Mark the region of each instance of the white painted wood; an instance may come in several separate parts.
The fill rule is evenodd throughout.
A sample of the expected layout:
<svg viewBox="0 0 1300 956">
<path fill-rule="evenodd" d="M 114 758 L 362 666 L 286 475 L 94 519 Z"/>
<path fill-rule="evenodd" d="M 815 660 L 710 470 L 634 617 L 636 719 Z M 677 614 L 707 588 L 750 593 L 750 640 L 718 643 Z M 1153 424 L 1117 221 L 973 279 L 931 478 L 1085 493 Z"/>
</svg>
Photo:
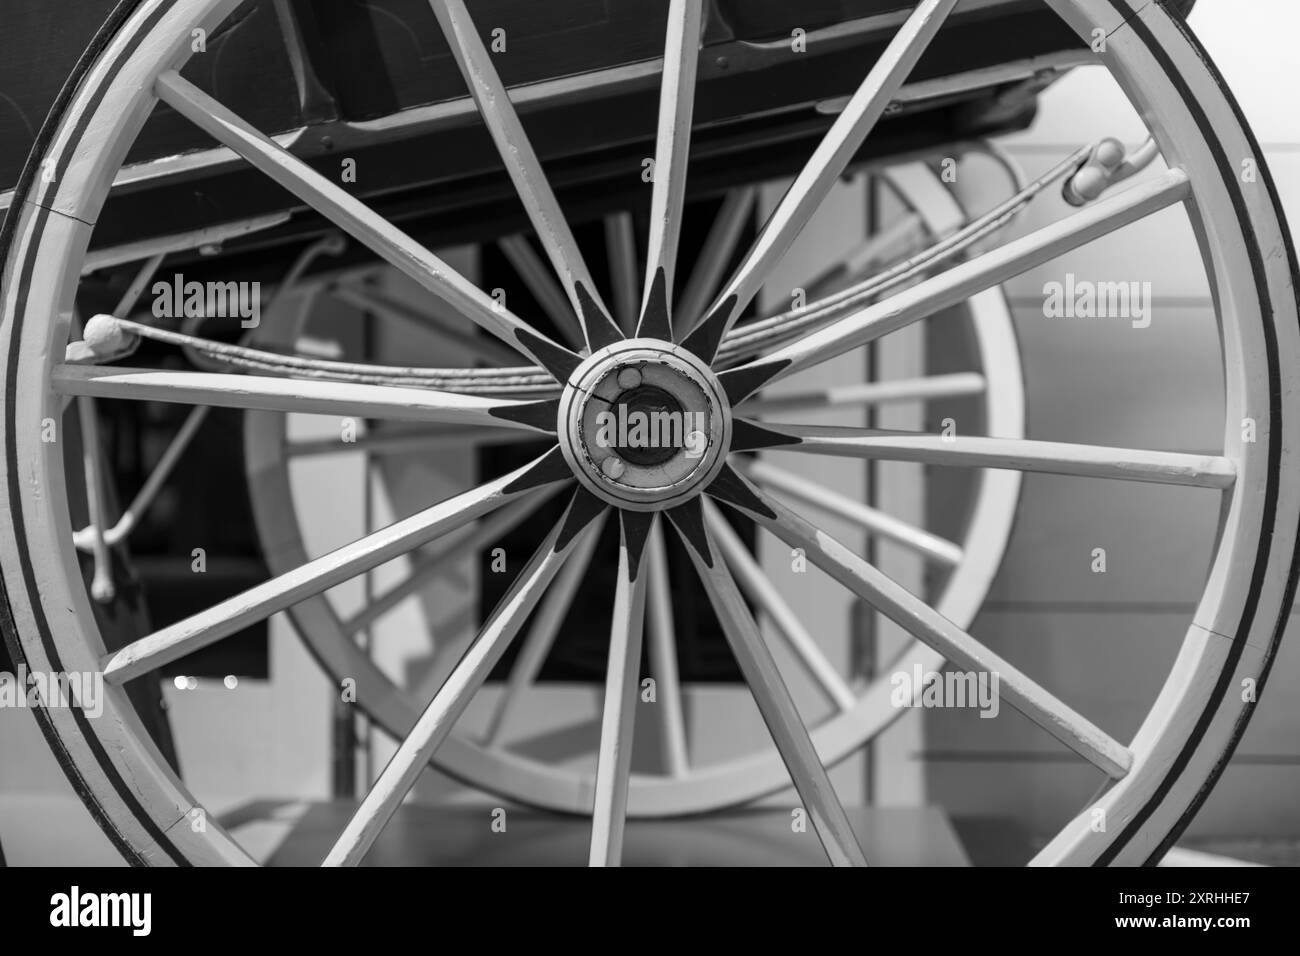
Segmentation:
<svg viewBox="0 0 1300 956">
<path fill-rule="evenodd" d="M 83 273 L 88 274 L 128 263 L 177 252 L 189 251 L 207 246 L 219 246 L 226 241 L 239 238 L 283 224 L 292 217 L 286 211 L 202 228 L 182 233 L 159 237 L 151 237 L 135 242 L 93 251 L 86 256 Z M 121 312 L 115 312 L 122 317 L 127 317 Z"/>
<path fill-rule="evenodd" d="M 77 399 L 78 421 L 81 435 L 83 471 L 88 516 L 89 548 L 93 558 L 92 597 L 103 603 L 111 602 L 115 594 L 111 558 L 106 539 L 106 530 L 111 519 L 108 510 L 107 478 L 101 442 L 97 409 L 93 400 L 84 396 Z"/>
<path fill-rule="evenodd" d="M 896 517 L 892 513 L 870 506 L 760 459 L 739 467 L 742 473 L 761 486 L 787 494 L 823 511 L 848 520 L 870 534 L 876 534 L 905 546 L 945 566 L 957 566 L 964 556 L 960 546 Z"/>
<path fill-rule="evenodd" d="M 87 549 L 92 556 L 93 568 L 90 590 L 92 598 L 102 603 L 111 602 L 116 594 L 112 565 L 112 557 L 108 549 L 107 533 L 111 519 L 108 512 L 109 488 L 101 440 L 97 407 L 91 398 L 83 396 L 77 398 L 78 427 L 81 441 L 83 486 L 86 500 L 88 523 L 86 531 Z M 139 273 L 126 294 L 127 298 L 139 293 L 137 286 L 141 287 L 158 263 L 152 259 Z M 74 313 L 73 320 L 74 331 L 82 331 L 80 316 Z"/>
<path fill-rule="evenodd" d="M 532 404 L 524 401 L 491 399 L 430 389 L 335 382 L 237 374 L 62 365 L 52 372 L 52 385 L 59 394 L 114 399 L 165 402 L 312 414 L 330 414 L 359 419 L 369 418 L 457 424 L 522 430 L 541 435 L 541 430 L 490 414 Z"/>
<path fill-rule="evenodd" d="M 1173 169 L 1124 189 L 1066 218 L 953 267 L 944 272 L 821 329 L 750 364 L 772 365 L 787 362 L 769 383 L 854 348 L 963 301 L 973 295 L 1174 204 L 1182 202 L 1190 195 L 1189 179 L 1183 170 Z"/>
<path fill-rule="evenodd" d="M 723 556 L 743 591 L 771 621 L 776 630 L 831 704 L 840 711 L 850 711 L 857 703 L 857 696 L 827 657 L 797 614 L 781 596 L 774 583 L 763 572 L 754 558 L 712 502 L 706 500 L 704 504 L 706 520 L 711 534 L 719 546 Z"/>
<path fill-rule="evenodd" d="M 487 49 L 462 0 L 430 0 L 430 4 L 451 47 L 452 52 L 537 234 L 583 326 L 587 346 L 598 348 L 601 340 L 593 341 L 594 323 L 612 324 L 610 318 L 552 189 Z M 576 291 L 578 284 L 585 286 L 600 315 L 592 315 Z"/>
<path fill-rule="evenodd" d="M 909 212 L 874 234 L 868 236 L 853 248 L 848 249 L 840 260 L 831 264 L 807 285 L 808 301 L 816 301 L 826 296 L 837 294 L 850 285 L 866 278 L 872 273 L 890 264 L 904 261 L 927 237 L 924 219 L 919 214 Z"/>
<path fill-rule="evenodd" d="M 294 458 L 357 453 L 376 455 L 398 455 L 452 449 L 464 450 L 467 446 L 482 447 L 536 441 L 537 437 L 531 433 L 498 428 L 482 428 L 463 426 L 436 426 L 427 428 L 387 429 L 358 436 L 354 442 L 342 443 L 337 438 L 317 439 L 298 439 L 287 443 L 287 454 Z M 201 406 L 195 411 L 206 411 L 207 406 Z"/>
<path fill-rule="evenodd" d="M 653 286 L 658 274 L 662 271 L 669 312 L 671 317 L 680 231 L 685 199 L 700 40 L 703 22 L 703 0 L 670 0 L 668 14 L 660 98 L 644 289 L 640 311 L 642 318 L 649 305 Z"/>
<path fill-rule="evenodd" d="M 630 337 L 635 334 L 639 312 L 638 303 L 640 270 L 637 255 L 634 220 L 630 212 L 618 212 L 607 215 L 604 220 L 605 241 L 609 263 L 614 318 L 624 335 Z"/>
<path fill-rule="evenodd" d="M 582 328 L 572 305 L 547 264 L 542 261 L 526 238 L 520 234 L 500 238 L 497 245 L 540 306 L 571 346 L 580 350 L 584 344 Z"/>
<path fill-rule="evenodd" d="M 532 336 L 541 336 L 422 246 L 342 189 L 316 172 L 173 71 L 160 75 L 155 84 L 156 95 L 192 122 L 241 155 L 253 165 L 430 292 L 516 350 L 545 366 L 546 362 L 521 343 L 516 333 L 524 329 Z"/>
<path fill-rule="evenodd" d="M 863 176 L 844 176 L 770 275 L 751 308 L 761 316 L 770 316 L 793 310 L 792 289 L 814 289 L 820 278 L 841 265 L 844 253 L 858 250 L 870 224 L 867 179 Z M 811 574 L 799 573 L 788 546 L 761 532 L 755 537 L 753 553 L 767 577 L 772 580 L 838 674 L 849 680 L 861 646 L 855 624 L 857 599 L 833 580 L 813 569 Z M 801 714 L 811 726 L 821 727 L 845 713 L 828 701 L 783 643 L 770 618 L 749 601 Z M 857 460 L 788 457 L 783 463 L 818 484 L 861 500 L 868 464 Z M 861 806 L 867 798 L 867 754 L 860 749 L 833 765 L 827 764 L 832 783 L 845 806 Z M 802 387 L 847 386 L 862 383 L 866 377 L 861 355 L 853 354 L 827 363 L 806 377 Z M 762 223 L 780 204 L 791 182 L 785 179 L 762 185 L 757 220 Z M 807 415 L 808 421 L 864 425 L 862 408 L 845 406 Z M 854 527 L 827 516 L 836 533 L 847 535 L 856 549 L 865 543 L 865 536 Z M 793 380 L 777 384 L 771 394 L 801 387 Z M 907 255 L 901 246 L 889 256 L 886 266 Z M 734 327 L 732 338 L 736 337 L 759 320 Z M 720 352 L 715 366 L 722 367 L 732 362 Z M 785 807 L 782 795 L 767 802 Z M 745 456 L 733 456 L 735 462 L 745 462 Z M 860 695 L 865 685 L 853 685 Z"/>
<path fill-rule="evenodd" d="M 656 711 L 660 720 L 659 739 L 663 761 L 669 776 L 680 779 L 689 772 L 690 762 L 683 702 L 684 692 L 678 668 L 675 630 L 672 617 L 672 595 L 663 534 L 663 522 L 655 522 L 649 535 L 645 558 L 647 565 L 647 626 L 650 638 L 648 653 L 651 673 L 656 682 Z"/>
<path fill-rule="evenodd" d="M 1017 514 L 1023 474 L 1005 470 L 981 470 L 970 473 L 975 494 L 962 542 L 965 559 L 952 570 L 931 603 L 947 619 L 969 630 L 999 572 Z M 969 298 L 963 309 L 971 324 L 977 364 L 986 379 L 981 408 L 985 433 L 1007 438 L 1025 437 L 1024 375 L 1020 360 L 1021 347 L 1004 289 L 996 287 Z M 882 804 L 920 805 L 931 798 L 922 756 L 930 720 L 924 713 L 906 713 L 871 741 L 874 798 Z M 920 215 L 930 236 L 951 236 L 959 233 L 974 217 L 961 201 L 924 162 L 911 162 L 879 171 L 879 181 L 909 209 Z M 943 667 L 943 657 L 878 612 L 874 614 L 878 671 L 935 672 Z M 896 368 L 897 352 L 884 347 L 891 337 L 884 338 L 873 351 L 879 375 L 915 376 L 917 367 L 909 361 Z M 906 483 L 915 476 L 877 475 L 876 492 L 893 499 L 907 494 Z M 896 571 L 916 573 L 915 568 L 899 568 L 906 556 L 885 551 L 881 569 L 892 576 Z M 915 593 L 924 593 L 919 578 L 904 577 L 899 581 Z M 1012 168 L 1008 170 L 1011 189 L 1022 187 L 1025 177 Z M 890 409 L 886 404 L 877 413 L 878 417 Z M 916 328 L 922 336 L 929 330 Z M 890 486 L 896 480 L 904 487 Z"/>
<path fill-rule="evenodd" d="M 574 539 L 557 549 L 558 527 L 547 538 L 485 624 L 479 636 L 459 662 L 372 787 L 323 863 L 327 866 L 359 864 L 467 706 L 469 701 L 524 623 L 551 580 L 574 548 Z"/>
<path fill-rule="evenodd" d="M 744 228 L 752 220 L 758 193 L 757 187 L 746 186 L 728 192 L 710 228 L 701 253 L 673 312 L 675 338 L 679 341 L 697 326 L 711 297 L 719 286 L 737 248 Z"/>
<path fill-rule="evenodd" d="M 103 535 L 104 541 L 111 546 L 123 541 L 129 536 L 159 492 L 191 441 L 206 419 L 211 406 L 198 406 L 190 412 L 140 489 L 119 518 Z M 74 545 L 83 550 L 90 546 L 95 533 L 93 525 L 80 529 L 74 535 Z M 92 402 L 90 399 L 79 398 L 77 402 Z"/>
<path fill-rule="evenodd" d="M 822 455 L 858 457 L 951 466 L 1006 468 L 1025 471 L 1220 489 L 1232 487 L 1237 472 L 1233 461 L 1223 456 L 1189 454 L 1019 439 L 987 438 L 978 436 L 914 434 L 863 429 L 768 424 L 768 428 L 800 438 L 800 443 L 771 449 Z"/>
<path fill-rule="evenodd" d="M 498 700 L 482 738 L 488 746 L 501 746 L 504 742 L 503 736 L 529 688 L 535 683 L 571 606 L 575 595 L 590 567 L 592 554 L 599 539 L 601 522 L 596 522 L 585 531 L 572 556 L 557 575 L 554 583 L 542 600 L 528 632 L 511 666 L 505 688 Z"/>
<path fill-rule="evenodd" d="M 711 535 L 705 532 L 712 553 L 707 562 L 688 540 L 684 542 L 743 675 L 831 863 L 836 866 L 865 866 L 867 861 L 791 696 L 735 582 L 718 555 Z"/>
<path fill-rule="evenodd" d="M 651 666 L 660 687 L 658 738 L 664 771 L 632 774 L 627 812 L 638 817 L 701 812 L 787 788 L 788 774 L 760 724 L 753 742 L 737 740 L 737 756 L 712 753 L 693 767 L 689 761 L 683 704 L 691 703 L 691 714 L 708 712 L 717 697 L 705 688 L 678 688 L 675 650 L 670 642 L 656 643 L 655 578 L 648 585 Z M 488 790 L 568 813 L 591 812 L 590 773 L 569 763 L 553 764 L 510 748 L 484 747 L 479 726 L 452 735 L 439 751 L 438 764 Z M 364 658 L 357 659 L 326 599 L 317 597 L 299 603 L 290 611 L 330 671 L 356 678 L 362 705 L 384 725 L 403 737 L 448 672 L 434 667 L 417 685 L 406 688 L 375 671 Z M 1021 476 L 1015 471 L 978 472 L 967 560 L 957 567 L 935 602 L 945 616 L 963 626 L 970 624 L 998 564 Z M 1015 339 L 1004 299 L 996 290 L 976 295 L 967 305 L 983 369 L 997 369 L 997 378 L 987 383 L 984 415 L 996 435 L 1021 435 L 1023 422 Z M 811 731 L 824 762 L 842 761 L 841 775 L 850 776 L 853 769 L 846 759 L 901 715 L 884 688 L 865 687 L 852 711 L 832 716 Z M 307 555 L 286 552 L 282 544 L 300 534 L 283 517 L 294 512 L 293 498 L 269 491 L 282 486 L 266 474 L 282 456 L 277 429 L 260 428 L 253 455 L 260 463 L 252 482 L 259 495 L 259 522 L 281 568 L 289 569 L 307 560 Z M 922 210 L 928 230 L 945 235 L 965 220 L 931 170 L 918 163 L 889 170 L 906 208 Z M 934 670 L 942 666 L 942 657 L 914 639 L 897 662 L 900 667 Z M 690 743 L 703 751 L 718 735 L 717 720 L 707 718 Z M 671 665 L 671 674 L 658 662 L 657 646 Z M 447 660 L 452 663 L 462 647 L 448 647 Z M 541 697 L 537 692 L 522 699 L 530 706 Z M 513 740 L 526 725 L 514 720 Z M 773 188 L 772 205 L 779 201 L 781 189 Z M 671 608 L 672 594 L 664 594 L 664 607 Z M 796 265 L 789 256 L 783 267 Z"/>
<path fill-rule="evenodd" d="M 589 863 L 593 866 L 618 866 L 621 861 L 633 743 L 633 736 L 639 692 L 639 675 L 646 600 L 646 567 L 631 548 L 644 546 L 628 541 L 625 525 L 621 531 L 618 573 L 610 633 L 610 645 L 605 686 L 595 786 Z"/>
<path fill-rule="evenodd" d="M 739 415 L 746 417 L 855 405 L 867 407 L 894 403 L 967 396 L 983 394 L 987 388 L 984 375 L 974 372 L 948 374 L 878 381 L 762 396 L 746 400 L 736 410 Z"/>
<path fill-rule="evenodd" d="M 192 408 L 136 495 L 114 525 L 102 534 L 107 544 L 114 545 L 127 538 L 163 487 L 167 479 L 205 421 L 211 407 L 205 405 Z M 336 254 L 342 251 L 339 237 L 327 237 L 310 246 L 299 255 L 288 271 L 266 308 L 268 315 L 274 315 L 288 294 L 295 286 L 310 263 L 321 254 L 328 251 Z M 129 316 L 148 282 L 162 261 L 162 253 L 155 252 L 143 265 L 115 309 L 113 315 L 121 317 Z M 77 530 L 74 536 L 74 544 L 83 551 L 91 546 L 92 528 Z M 240 339 L 240 345 L 250 341 L 254 330 L 249 329 Z M 198 234 L 188 234 L 192 240 Z"/>
<path fill-rule="evenodd" d="M 523 492 L 509 487 L 529 470 L 530 465 L 465 493 L 453 497 L 255 587 L 136 641 L 103 659 L 102 668 L 106 679 L 120 684 L 256 623 L 308 596 L 318 594 L 494 510 Z"/>
<path fill-rule="evenodd" d="M 853 309 L 879 302 L 887 295 L 916 281 L 918 276 L 952 264 L 986 246 L 988 240 L 1017 219 L 1036 200 L 1041 206 L 1043 191 L 1056 184 L 1086 158 L 1089 148 L 1083 147 L 1056 163 L 1052 168 L 1002 202 L 975 218 L 968 217 L 941 185 L 924 188 L 934 172 L 920 163 L 909 163 L 876 172 L 877 179 L 891 184 L 903 180 L 910 187 L 899 194 L 911 197 L 919 182 L 921 187 L 912 209 L 923 215 L 935 241 L 922 250 L 899 257 L 890 267 L 850 281 L 845 287 L 819 298 L 811 308 L 786 310 L 745 325 L 728 336 L 718 356 L 720 364 L 733 365 L 737 359 L 786 344 L 853 314 Z"/>
<path fill-rule="evenodd" d="M 793 547 L 804 548 L 808 559 L 915 636 L 943 654 L 953 664 L 971 672 L 998 675 L 1000 691 L 1005 700 L 1067 746 L 1115 779 L 1124 777 L 1132 763 L 1132 754 L 1122 745 L 951 622 L 834 539 L 786 507 L 754 490 L 772 514 L 754 512 L 750 515 Z"/>
<path fill-rule="evenodd" d="M 413 563 L 406 577 L 399 583 L 378 594 L 371 596 L 363 607 L 343 623 L 344 632 L 354 636 L 367 629 L 407 598 L 417 593 L 440 576 L 449 573 L 465 554 L 474 554 L 513 529 L 535 512 L 542 503 L 559 489 L 556 485 L 505 505 L 479 522 L 465 533 L 450 540 L 439 540 L 437 545 Z"/>
<path fill-rule="evenodd" d="M 58 417 L 62 402 L 51 395 L 45 380 L 50 364 L 61 359 L 67 344 L 74 292 L 91 232 L 108 185 L 153 105 L 148 93 L 153 71 L 186 55 L 192 26 L 214 27 L 234 4 L 228 0 L 202 0 L 179 7 L 145 0 L 120 32 L 103 46 L 45 145 L 68 162 L 44 167 L 67 170 L 53 183 L 36 182 L 33 193 L 16 202 L 8 217 L 15 226 L 28 221 L 7 251 L 0 291 L 4 319 L 0 324 L 0 347 L 23 371 L 42 369 L 40 379 L 18 384 L 12 375 L 4 376 L 14 400 L 5 402 L 6 412 L 20 416 L 18 406 L 32 400 L 42 407 L 35 421 Z M 216 826 L 190 840 L 180 832 L 173 856 L 159 837 L 184 820 L 195 800 L 167 766 L 139 720 L 129 699 L 120 688 L 104 689 L 102 725 L 78 736 L 75 727 L 85 716 L 73 707 L 46 711 L 50 732 L 68 737 L 56 750 L 65 772 L 80 775 L 80 792 L 135 863 L 169 865 L 188 859 L 225 864 L 248 864 L 251 858 Z M 36 430 L 37 445 L 22 450 L 24 498 L 33 506 L 22 525 L 31 539 L 25 548 L 42 567 L 40 592 L 13 609 L 20 634 L 36 626 L 33 614 L 52 615 L 50 657 L 33 645 L 25 655 L 31 669 L 95 671 L 91 661 L 103 647 L 72 542 L 65 483 L 65 442 L 42 442 Z M 16 258 L 35 253 L 32 293 L 25 301 L 9 278 Z M 37 337 L 46 339 L 35 362 L 22 348 L 34 337 L 19 333 L 18 316 L 29 308 L 39 313 L 24 324 Z M 104 115 L 84 128 L 82 139 L 70 135 L 91 104 Z M 147 18 L 158 35 L 136 46 L 130 37 Z M 23 445 L 24 426 L 5 425 L 6 437 Z M 6 516 L 19 514 L 24 505 L 15 499 L 0 509 Z M 18 540 L 8 517 L 1 519 L 6 541 Z M 5 589 L 23 586 L 3 567 Z M 132 63 L 123 60 L 126 49 L 138 55 Z M 24 545 L 1 549 L 13 557 Z M 24 215 L 36 210 L 39 222 Z"/>
<path fill-rule="evenodd" d="M 424 310 L 419 310 L 378 290 L 356 282 L 339 282 L 328 287 L 329 293 L 336 298 L 387 320 L 399 322 L 419 329 L 465 349 L 468 353 L 489 365 L 510 367 L 518 364 L 519 355 L 495 340 L 475 335 L 469 330 L 458 328 L 452 317 L 437 315 L 439 303 L 432 303 Z"/>
<path fill-rule="evenodd" d="M 117 328 L 113 318 L 129 315 L 163 259 L 160 253 L 146 260 L 139 269 L 110 316 L 94 316 L 85 328 L 79 328 L 82 340 L 69 342 L 65 351 L 65 363 L 81 362 L 88 364 L 116 361 L 125 357 L 135 350 L 139 340 Z M 108 347 L 101 343 L 92 344 L 86 341 L 87 329 L 93 330 L 97 323 L 102 323 L 110 330 Z M 81 326 L 79 317 L 74 324 Z"/>
<path fill-rule="evenodd" d="M 152 277 L 156 272 L 164 258 L 164 253 L 158 252 L 148 258 L 143 262 L 112 313 L 118 317 L 127 317 L 135 307 Z"/>
<path fill-rule="evenodd" d="M 710 308 L 710 320 L 722 323 L 721 339 L 757 293 L 775 263 L 784 255 L 815 212 L 901 88 L 908 76 L 958 0 L 920 0 L 912 14 L 890 42 L 803 168 L 727 285 L 718 294 Z M 713 314 L 725 306 L 726 312 Z"/>
<path fill-rule="evenodd" d="M 871 743 L 870 751 L 872 804 L 923 806 L 927 801 L 927 723 L 930 715 L 922 710 L 910 710 Z M 868 502 L 904 524 L 924 525 L 928 519 L 931 484 L 923 466 L 914 463 L 868 462 Z M 872 365 L 873 380 L 923 375 L 926 369 L 928 329 L 920 322 L 876 342 L 864 355 Z M 871 550 L 862 552 L 884 573 L 912 593 L 925 598 L 932 606 L 946 595 L 931 587 L 925 554 L 884 538 L 876 540 Z M 870 613 L 872 632 L 872 673 L 879 679 L 893 679 L 900 658 L 917 639 L 885 615 L 877 611 Z M 872 418 L 861 423 L 879 427 L 924 429 L 927 411 L 920 402 L 889 403 L 876 409 Z M 957 545 L 938 539 L 956 550 L 957 560 L 947 562 L 955 582 L 963 555 Z M 963 475 L 968 484 L 980 488 L 980 474 Z M 1005 515 L 1008 527 L 1014 519 L 1014 513 Z M 960 225 L 961 216 L 955 216 L 953 226 Z"/>
</svg>

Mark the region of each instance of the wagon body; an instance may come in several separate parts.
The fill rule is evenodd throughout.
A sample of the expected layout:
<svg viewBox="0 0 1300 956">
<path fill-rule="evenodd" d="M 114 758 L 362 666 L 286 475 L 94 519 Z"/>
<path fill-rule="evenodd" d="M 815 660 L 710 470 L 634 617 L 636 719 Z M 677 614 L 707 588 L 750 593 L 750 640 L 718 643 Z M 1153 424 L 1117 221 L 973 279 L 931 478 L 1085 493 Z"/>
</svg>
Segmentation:
<svg viewBox="0 0 1300 956">
<path fill-rule="evenodd" d="M 357 163 L 355 192 L 414 235 L 435 244 L 495 237 L 524 225 L 523 215 L 426 0 L 328 0 L 249 0 L 188 64 L 184 76 L 320 169 L 335 176 L 344 158 Z M 668 5 L 632 0 L 574 0 L 544 4 L 478 0 L 468 5 L 497 51 L 497 64 L 571 218 L 578 221 L 635 202 L 642 188 L 641 159 L 652 154 L 662 34 Z M 696 196 L 795 170 L 913 6 L 904 0 L 711 0 L 708 9 L 697 99 L 690 190 Z M 916 70 L 906 91 L 858 160 L 923 150 L 1024 125 L 1033 117 L 1036 92 L 1090 53 L 1042 0 L 966 0 Z M 101 248 L 287 211 L 293 200 L 161 104 L 133 149 L 94 236 L 94 246 Z M 116 11 L 108 0 L 23 4 L 11 13 L 0 48 L 0 207 L 6 206 L 42 117 L 57 94 L 56 77 L 66 74 L 99 24 Z M 259 244 L 287 245 L 324 225 L 310 215 L 259 235 Z"/>
</svg>

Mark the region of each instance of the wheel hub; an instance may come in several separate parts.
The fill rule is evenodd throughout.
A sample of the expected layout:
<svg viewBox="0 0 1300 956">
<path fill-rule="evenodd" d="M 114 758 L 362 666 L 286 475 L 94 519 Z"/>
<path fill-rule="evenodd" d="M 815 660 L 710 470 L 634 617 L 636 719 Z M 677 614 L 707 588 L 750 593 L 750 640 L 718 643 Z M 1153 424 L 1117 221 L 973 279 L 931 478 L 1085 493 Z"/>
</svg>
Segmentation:
<svg viewBox="0 0 1300 956">
<path fill-rule="evenodd" d="M 715 478 L 724 463 L 731 433 L 731 413 L 716 375 L 692 353 L 667 341 L 632 338 L 612 345 L 589 356 L 566 382 L 559 410 L 559 444 L 580 483 L 608 503 L 633 510 L 648 511 L 675 507 L 697 494 Z"/>
</svg>

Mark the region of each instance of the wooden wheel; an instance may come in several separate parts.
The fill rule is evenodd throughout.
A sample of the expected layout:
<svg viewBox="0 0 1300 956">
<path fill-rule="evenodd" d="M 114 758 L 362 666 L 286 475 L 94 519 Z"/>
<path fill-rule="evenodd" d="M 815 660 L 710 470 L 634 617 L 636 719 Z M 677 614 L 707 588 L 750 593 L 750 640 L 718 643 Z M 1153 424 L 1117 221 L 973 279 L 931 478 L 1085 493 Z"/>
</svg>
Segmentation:
<svg viewBox="0 0 1300 956">
<path fill-rule="evenodd" d="M 939 270 L 918 283 L 782 336 L 737 320 L 890 103 L 957 0 L 922 0 L 905 21 L 697 324 L 672 306 L 701 4 L 671 2 L 645 283 L 630 337 L 604 307 L 481 41 L 459 0 L 433 6 L 574 312 L 579 335 L 568 345 L 537 332 L 408 237 L 179 76 L 195 29 L 215 30 L 237 2 L 144 0 L 112 21 L 43 131 L 4 232 L 4 534 L 17 545 L 0 555 L 8 607 L 5 631 L 17 661 L 36 671 L 94 671 L 110 686 L 102 718 L 71 708 L 40 709 L 39 718 L 59 759 L 104 827 L 133 862 L 250 862 L 219 825 L 190 826 L 196 802 L 149 742 L 125 693 L 124 682 L 556 484 L 567 503 L 562 517 L 423 711 L 325 861 L 359 863 L 476 691 L 554 580 L 602 520 L 618 518 L 621 542 L 599 758 L 590 793 L 593 863 L 617 863 L 629 797 L 629 751 L 645 607 L 660 534 L 679 534 L 783 761 L 832 863 L 865 862 L 817 749 L 725 558 L 729 553 L 720 505 L 750 518 L 959 668 L 999 674 L 1003 699 L 1100 771 L 1107 784 L 1035 859 L 1040 863 L 1136 863 L 1159 857 L 1206 796 L 1254 708 L 1241 685 L 1265 679 L 1293 596 L 1300 486 L 1292 480 L 1300 360 L 1292 253 L 1271 185 L 1249 131 L 1200 48 L 1166 6 L 1114 0 L 1048 0 L 1085 43 L 1104 35 L 1102 59 L 1147 120 L 1163 165 L 1112 191 L 1100 188 L 1122 168 L 1088 149 L 1067 172 L 1082 209 L 1048 226 Z M 1050 473 L 1200 488 L 1221 519 L 1209 577 L 1174 667 L 1138 735 L 1123 744 L 745 476 L 738 456 L 758 450 Z M 91 605 L 112 585 L 101 576 L 84 583 L 71 521 L 63 450 L 46 436 L 68 398 L 166 401 L 282 412 L 313 412 L 551 435 L 551 448 L 535 461 L 289 571 L 232 599 L 107 654 Z M 990 436 L 949 436 L 796 426 L 748 417 L 744 403 L 770 385 L 960 302 L 1031 268 L 1164 209 L 1180 209 L 1195 230 L 1216 300 L 1223 349 L 1224 445 L 1218 454 L 1182 454 Z M 109 184 L 157 99 L 161 99 L 532 365 L 481 379 L 434 370 L 377 373 L 281 363 L 270 352 L 222 354 L 278 375 L 147 371 L 84 362 L 149 329 L 110 316 L 75 341 L 75 288 Z M 681 436 L 668 455 L 639 456 L 630 441 L 601 442 L 592 397 L 627 404 L 646 381 L 657 403 L 693 417 L 691 456 Z M 99 562 L 108 537 L 89 414 L 85 474 L 91 526 L 86 548 Z"/>
<path fill-rule="evenodd" d="M 312 544 L 311 527 L 330 527 L 333 505 L 295 504 L 295 490 L 320 484 L 342 462 L 357 456 L 421 456 L 429 462 L 515 437 L 491 429 L 448 436 L 445 429 L 379 431 L 344 444 L 337 436 L 290 438 L 293 430 L 284 413 L 250 412 L 245 417 L 249 486 L 264 552 L 273 573 L 286 573 L 329 548 Z M 357 638 L 385 615 L 403 607 L 419 613 L 421 595 L 465 553 L 483 549 L 536 512 L 541 501 L 503 510 L 452 547 L 435 547 L 410 565 L 401 581 L 379 589 L 361 609 L 344 614 L 327 594 L 307 598 L 288 610 L 303 638 L 334 681 L 355 680 L 357 707 L 397 740 L 403 740 L 462 647 L 449 639 L 444 664 L 407 685 L 400 673 L 380 666 Z M 956 543 L 791 471 L 776 456 L 747 464 L 745 474 L 773 492 L 912 550 L 944 575 L 933 603 L 941 615 L 968 628 L 1000 563 L 1015 511 L 1021 475 L 1013 470 L 976 473 L 964 540 Z M 652 666 L 660 707 L 653 708 L 666 773 L 632 773 L 626 811 L 637 818 L 703 812 L 742 803 L 789 786 L 789 777 L 777 752 L 753 753 L 692 765 L 685 713 L 690 710 L 678 673 L 665 552 L 655 531 L 648 580 Z M 538 676 L 594 556 L 588 546 L 567 566 L 528 629 L 504 690 L 491 701 L 487 730 L 459 728 L 435 754 L 434 765 L 473 785 L 524 803 L 568 813 L 590 812 L 593 760 L 586 766 L 548 764 L 509 746 L 504 731 Z M 966 312 L 976 370 L 786 394 L 748 405 L 755 418 L 912 401 L 976 397 L 984 432 L 1007 438 L 1023 438 L 1023 385 L 1014 330 L 1005 296 L 995 287 L 957 307 Z M 810 735 L 828 765 L 851 754 L 904 713 L 890 702 L 892 688 L 887 674 L 871 682 L 849 680 L 782 595 L 791 582 L 765 573 L 728 526 L 717 526 L 728 559 L 753 604 L 771 619 L 822 698 L 811 700 Z M 921 247 L 969 224 L 958 203 L 926 164 L 913 162 L 882 170 L 879 175 L 908 210 L 878 234 L 825 265 L 821 280 L 806 285 L 824 295 L 910 259 Z M 685 295 L 683 312 L 698 314 L 691 303 L 717 291 L 706 282 L 735 257 L 737 213 L 753 210 L 753 186 L 728 194 Z M 288 349 L 311 329 L 309 309 L 289 309 L 259 327 L 254 341 L 270 349 Z M 414 321 L 402 304 L 356 283 L 332 293 L 395 323 Z M 502 242 L 524 277 L 538 276 L 537 300 L 563 302 L 559 286 L 549 287 L 528 245 L 510 238 Z M 937 670 L 943 658 L 915 641 L 890 670 Z M 606 221 L 612 252 L 626 216 L 616 213 Z M 614 297 L 625 301 L 641 294 L 621 281 Z M 638 265 L 610 270 L 640 283 Z M 950 314 L 935 318 L 950 330 L 966 323 Z M 455 617 L 454 609 L 434 608 L 440 617 Z"/>
</svg>

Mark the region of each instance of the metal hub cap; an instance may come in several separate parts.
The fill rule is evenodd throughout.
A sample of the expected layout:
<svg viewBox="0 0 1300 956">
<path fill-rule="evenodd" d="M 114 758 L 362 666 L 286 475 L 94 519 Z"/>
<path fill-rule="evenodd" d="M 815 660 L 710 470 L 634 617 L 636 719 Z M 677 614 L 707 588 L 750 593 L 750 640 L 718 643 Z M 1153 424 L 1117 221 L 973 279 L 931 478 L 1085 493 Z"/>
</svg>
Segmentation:
<svg viewBox="0 0 1300 956">
<path fill-rule="evenodd" d="M 567 382 L 559 405 L 559 446 L 581 483 L 602 499 L 618 507 L 644 512 L 677 506 L 704 489 L 721 470 L 730 441 L 731 417 L 724 393 L 714 373 L 689 351 L 669 342 L 652 339 L 629 339 L 604 348 L 585 360 Z"/>
</svg>

